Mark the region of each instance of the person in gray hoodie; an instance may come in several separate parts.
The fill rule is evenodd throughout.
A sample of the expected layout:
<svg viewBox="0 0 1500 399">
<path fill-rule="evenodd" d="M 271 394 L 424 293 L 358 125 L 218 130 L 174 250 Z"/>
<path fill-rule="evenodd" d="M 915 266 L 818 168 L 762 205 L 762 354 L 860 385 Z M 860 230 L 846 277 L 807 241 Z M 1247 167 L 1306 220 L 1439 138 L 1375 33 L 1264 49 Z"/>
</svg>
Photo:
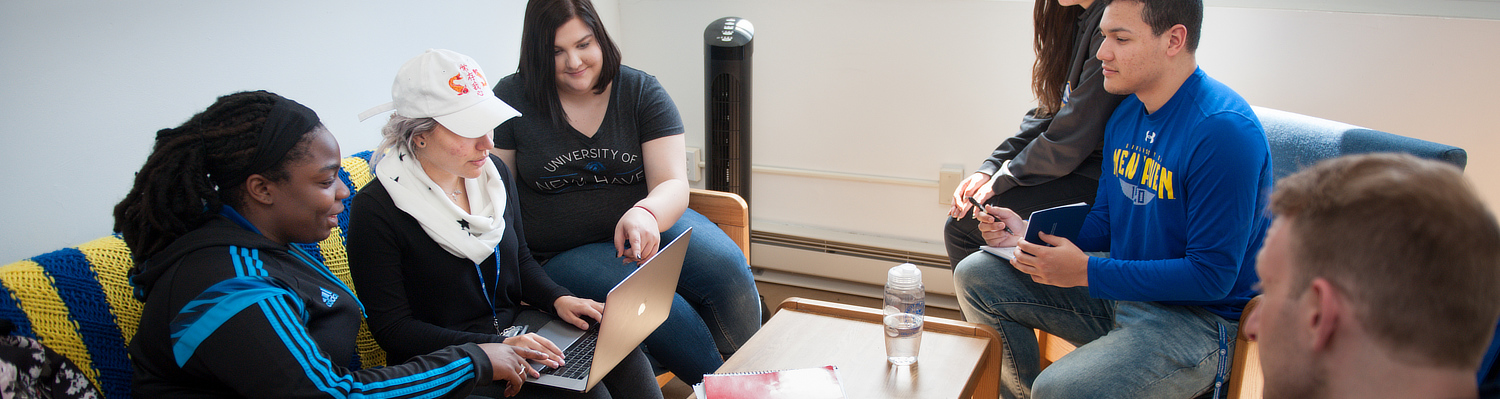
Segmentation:
<svg viewBox="0 0 1500 399">
<path fill-rule="evenodd" d="M 1102 168 L 1102 144 L 1105 124 L 1125 96 L 1107 93 L 1103 87 L 1102 63 L 1095 56 L 1104 39 L 1099 26 L 1107 0 L 1035 0 L 1035 50 L 1038 57 L 1033 69 L 1032 87 L 1039 105 L 1024 116 L 1017 132 L 1004 140 L 978 168 L 956 188 L 944 230 L 945 247 L 953 267 L 984 244 L 967 198 L 972 197 L 981 203 L 1011 209 L 1027 220 L 1033 211 L 1081 202 L 1093 204 Z"/>
</svg>

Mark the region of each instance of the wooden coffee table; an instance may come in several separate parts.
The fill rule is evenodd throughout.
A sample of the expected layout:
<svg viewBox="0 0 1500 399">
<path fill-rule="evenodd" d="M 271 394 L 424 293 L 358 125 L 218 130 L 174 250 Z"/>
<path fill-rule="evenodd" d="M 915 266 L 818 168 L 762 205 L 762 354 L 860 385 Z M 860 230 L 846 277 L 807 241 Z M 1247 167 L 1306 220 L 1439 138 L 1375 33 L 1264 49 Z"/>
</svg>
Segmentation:
<svg viewBox="0 0 1500 399">
<path fill-rule="evenodd" d="M 873 399 L 884 398 L 994 398 L 998 397 L 1001 350 L 999 335 L 990 327 L 945 318 L 926 317 L 918 362 L 912 366 L 892 366 L 886 361 L 881 310 L 871 308 L 793 297 L 784 301 L 775 315 L 716 372 L 721 373 L 748 372 L 828 366 L 837 365 L 847 398 Z"/>
</svg>

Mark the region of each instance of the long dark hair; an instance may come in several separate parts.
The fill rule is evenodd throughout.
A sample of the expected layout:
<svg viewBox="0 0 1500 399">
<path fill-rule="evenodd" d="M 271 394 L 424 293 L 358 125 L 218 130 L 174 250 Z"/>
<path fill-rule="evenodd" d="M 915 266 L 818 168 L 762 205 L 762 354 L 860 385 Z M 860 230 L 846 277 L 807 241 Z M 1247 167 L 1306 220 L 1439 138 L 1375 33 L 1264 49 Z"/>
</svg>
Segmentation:
<svg viewBox="0 0 1500 399">
<path fill-rule="evenodd" d="M 593 87 L 595 94 L 603 93 L 617 75 L 621 64 L 621 54 L 605 30 L 590 0 L 530 0 L 525 12 L 518 70 L 518 76 L 522 80 L 527 99 L 545 113 L 555 126 L 561 127 L 567 123 L 567 117 L 557 93 L 555 69 L 554 45 L 557 29 L 571 19 L 576 17 L 589 26 L 603 54 L 603 62 L 598 80 Z"/>
<path fill-rule="evenodd" d="M 1032 90 L 1038 101 L 1038 117 L 1051 116 L 1060 110 L 1063 96 L 1066 91 L 1077 29 L 1077 19 L 1085 9 L 1079 6 L 1060 6 L 1056 0 L 1036 0 L 1034 11 L 1034 48 L 1036 59 L 1032 73 Z"/>
<path fill-rule="evenodd" d="M 242 206 L 244 177 L 232 182 L 215 182 L 216 177 L 240 175 L 249 165 L 255 153 L 262 127 L 276 102 L 284 98 L 266 91 L 236 93 L 217 98 L 216 102 L 178 127 L 158 130 L 153 150 L 135 178 L 133 187 L 114 210 L 114 230 L 120 233 L 138 263 L 149 258 L 189 231 L 202 225 L 224 205 Z M 283 181 L 290 177 L 285 165 L 308 156 L 305 141 L 311 136 L 303 133 L 297 145 L 278 163 L 259 174 L 273 181 Z"/>
</svg>

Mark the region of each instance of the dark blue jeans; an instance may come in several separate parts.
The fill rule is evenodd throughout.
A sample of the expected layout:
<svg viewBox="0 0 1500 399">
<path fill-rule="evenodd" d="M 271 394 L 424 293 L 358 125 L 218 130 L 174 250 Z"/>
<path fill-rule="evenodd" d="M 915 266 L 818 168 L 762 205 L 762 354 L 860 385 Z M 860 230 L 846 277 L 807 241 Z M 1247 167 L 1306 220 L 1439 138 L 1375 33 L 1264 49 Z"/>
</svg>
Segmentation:
<svg viewBox="0 0 1500 399">
<path fill-rule="evenodd" d="M 661 234 L 663 245 L 690 227 L 694 229 L 668 319 L 643 342 L 647 353 L 689 385 L 701 382 L 703 374 L 712 373 L 759 329 L 761 322 L 759 295 L 743 252 L 726 234 L 704 216 L 688 209 L 673 227 Z M 551 278 L 579 296 L 603 302 L 609 291 L 638 267 L 635 263 L 624 264 L 616 257 L 613 243 L 594 243 L 574 248 L 549 259 L 543 266 Z"/>
<path fill-rule="evenodd" d="M 1213 390 L 1220 360 L 1226 361 L 1232 351 L 1238 325 L 1199 307 L 1165 305 L 1155 302 L 1113 301 L 1090 297 L 1087 287 L 1061 288 L 1037 283 L 1003 259 L 982 251 L 964 258 L 954 270 L 957 297 L 966 320 L 993 326 L 1002 336 L 1004 353 L 1001 366 L 1001 398 L 1192 398 Z M 1039 349 L 1033 329 L 1040 329 L 1076 344 L 1079 348 L 1041 371 Z M 1227 340 L 1221 347 L 1221 332 Z"/>
</svg>

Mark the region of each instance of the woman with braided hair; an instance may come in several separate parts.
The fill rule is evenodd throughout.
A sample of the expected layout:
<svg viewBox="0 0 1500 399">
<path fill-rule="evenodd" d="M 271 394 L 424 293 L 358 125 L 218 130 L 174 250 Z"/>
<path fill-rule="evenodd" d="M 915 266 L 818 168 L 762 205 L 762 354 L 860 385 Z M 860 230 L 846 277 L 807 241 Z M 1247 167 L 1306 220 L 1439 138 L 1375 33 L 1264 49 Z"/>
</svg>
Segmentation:
<svg viewBox="0 0 1500 399">
<path fill-rule="evenodd" d="M 145 302 L 139 328 L 128 349 L 135 368 L 134 391 L 144 397 L 210 396 L 215 397 L 466 397 L 473 388 L 501 378 L 508 382 L 507 394 L 515 394 L 524 378 L 526 358 L 556 365 L 546 353 L 497 343 L 454 345 L 383 369 L 348 370 L 344 365 L 358 365 L 355 340 L 363 305 L 321 262 L 290 243 L 319 242 L 328 236 L 350 192 L 339 180 L 339 148 L 333 136 L 321 125 L 315 112 L 296 102 L 265 91 L 228 94 L 179 127 L 159 130 L 153 150 L 126 197 L 115 209 L 116 227 L 132 250 L 136 265 L 130 274 L 137 298 Z"/>
</svg>

